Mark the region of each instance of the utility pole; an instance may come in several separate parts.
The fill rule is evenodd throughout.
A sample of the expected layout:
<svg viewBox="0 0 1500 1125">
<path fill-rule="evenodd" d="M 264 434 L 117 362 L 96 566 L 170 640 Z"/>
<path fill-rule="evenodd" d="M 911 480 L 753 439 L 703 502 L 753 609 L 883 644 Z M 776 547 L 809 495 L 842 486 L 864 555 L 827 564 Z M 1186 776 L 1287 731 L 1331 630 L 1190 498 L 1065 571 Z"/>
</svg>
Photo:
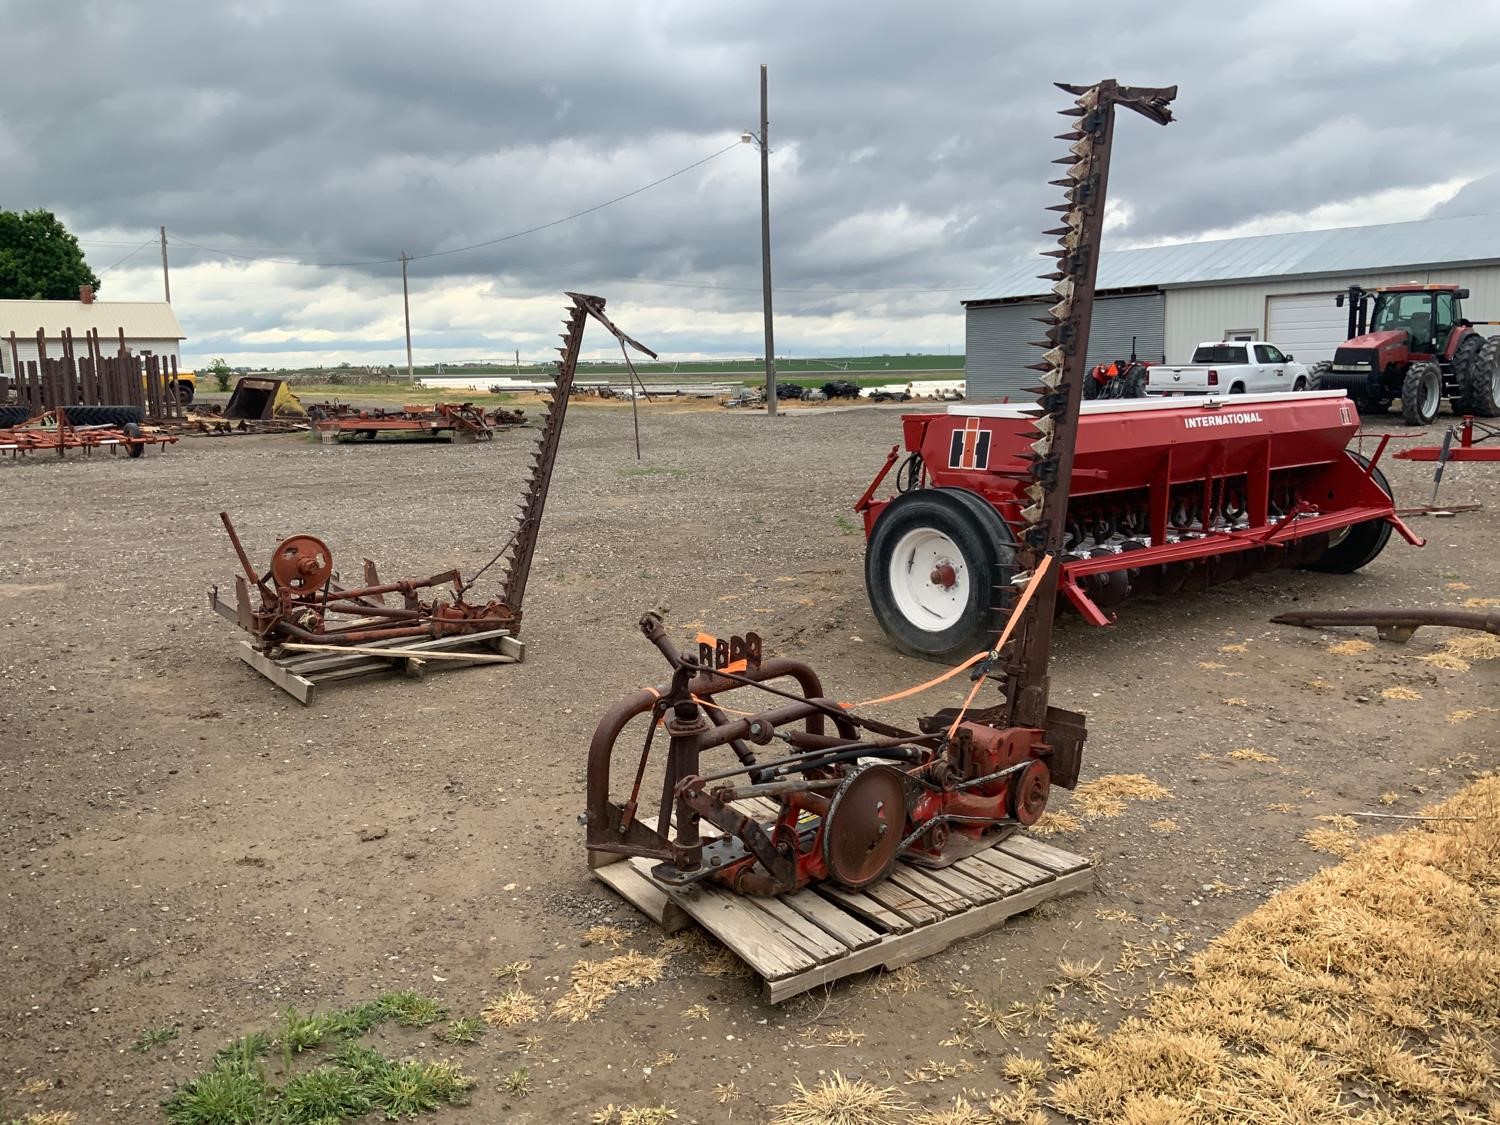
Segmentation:
<svg viewBox="0 0 1500 1125">
<path fill-rule="evenodd" d="M 403 301 L 405 320 L 405 330 L 408 382 L 414 382 L 411 335 L 407 265 L 409 258 L 404 249 L 401 254 L 403 289 Z"/>
<path fill-rule="evenodd" d="M 167 303 L 171 303 L 166 231 L 164 225 L 159 227 L 160 235 L 160 241 L 161 257 L 163 272 L 164 298 Z"/>
<path fill-rule="evenodd" d="M 775 417 L 777 413 L 776 378 L 773 329 L 770 220 L 769 201 L 769 168 L 767 66 L 763 63 L 760 68 L 760 101 L 761 109 L 760 132 L 762 233 L 763 283 L 763 305 L 765 348 L 766 395 L 768 417 Z"/>
</svg>

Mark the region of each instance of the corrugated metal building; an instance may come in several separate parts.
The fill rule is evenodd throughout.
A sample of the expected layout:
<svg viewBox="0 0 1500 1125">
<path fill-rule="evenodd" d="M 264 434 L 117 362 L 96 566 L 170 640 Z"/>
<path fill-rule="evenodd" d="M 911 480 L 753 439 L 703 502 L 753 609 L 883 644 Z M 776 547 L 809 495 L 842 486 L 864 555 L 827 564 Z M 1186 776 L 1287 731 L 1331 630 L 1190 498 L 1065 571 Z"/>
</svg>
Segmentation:
<svg viewBox="0 0 1500 1125">
<path fill-rule="evenodd" d="M 1346 334 L 1347 312 L 1335 306 L 1334 297 L 1351 285 L 1451 282 L 1471 289 L 1463 310 L 1474 319 L 1500 320 L 1500 218 L 1480 215 L 1102 252 L 1088 360 L 1092 364 L 1129 356 L 1133 337 L 1140 359 L 1187 362 L 1197 342 L 1237 337 L 1268 339 L 1303 363 L 1329 358 Z M 1036 277 L 1048 268 L 1048 260 L 1035 256 L 965 301 L 969 398 L 995 402 L 1034 382 L 1025 368 L 1039 354 L 1026 343 L 1040 338 L 1041 327 L 1030 318 L 1045 315 L 1047 285 Z"/>
<path fill-rule="evenodd" d="M 0 300 L 0 374 L 14 376 L 16 360 L 24 363 L 38 358 L 37 331 L 44 331 L 48 356 L 57 357 L 63 355 L 62 340 L 64 328 L 73 331 L 75 353 L 87 355 L 86 331 L 97 328 L 107 354 L 117 351 L 120 330 L 124 331 L 126 344 L 136 356 L 150 354 L 176 357 L 180 363 L 180 342 L 186 337 L 171 306 L 165 302 L 103 302 L 90 299 L 74 301 L 40 300 Z M 13 352 L 10 334 L 16 337 Z"/>
</svg>

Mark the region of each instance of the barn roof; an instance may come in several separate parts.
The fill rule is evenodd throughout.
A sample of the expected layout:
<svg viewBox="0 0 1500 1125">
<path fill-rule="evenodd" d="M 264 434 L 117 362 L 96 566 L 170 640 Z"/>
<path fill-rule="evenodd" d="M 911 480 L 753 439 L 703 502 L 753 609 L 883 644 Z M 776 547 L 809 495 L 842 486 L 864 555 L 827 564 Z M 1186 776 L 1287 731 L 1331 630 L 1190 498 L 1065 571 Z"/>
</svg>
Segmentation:
<svg viewBox="0 0 1500 1125">
<path fill-rule="evenodd" d="M 40 327 L 49 339 L 60 337 L 64 328 L 70 328 L 76 337 L 83 337 L 89 329 L 97 329 L 102 337 L 115 337 L 122 327 L 127 338 L 184 339 L 185 335 L 172 307 L 165 302 L 83 302 L 75 300 L 13 300 L 0 300 L 0 337 L 8 337 L 12 331 L 19 337 L 34 337 Z"/>
<path fill-rule="evenodd" d="M 1500 262 L 1500 215 L 1474 215 L 1376 225 L 1256 236 L 1101 252 L 1096 286 L 1099 291 L 1151 287 L 1165 288 L 1282 278 L 1450 266 Z M 964 303 L 1043 295 L 1048 287 L 1036 275 L 1048 269 L 1048 262 L 1030 255 L 983 288 L 964 299 Z"/>
</svg>

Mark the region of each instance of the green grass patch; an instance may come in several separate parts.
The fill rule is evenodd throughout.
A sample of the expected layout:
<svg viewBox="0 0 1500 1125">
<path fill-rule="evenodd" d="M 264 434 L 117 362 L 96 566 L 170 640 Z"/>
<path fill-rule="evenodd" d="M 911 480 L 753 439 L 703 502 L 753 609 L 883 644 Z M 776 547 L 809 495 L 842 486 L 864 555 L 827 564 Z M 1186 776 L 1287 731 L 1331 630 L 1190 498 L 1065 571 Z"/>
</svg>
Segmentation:
<svg viewBox="0 0 1500 1125">
<path fill-rule="evenodd" d="M 147 1053 L 177 1038 L 179 1031 L 175 1025 L 167 1025 L 159 1027 L 143 1029 L 132 1045 L 133 1049 L 140 1053 Z"/>
<path fill-rule="evenodd" d="M 331 1125 L 375 1113 L 387 1120 L 409 1118 L 447 1106 L 467 1104 L 474 1082 L 447 1061 L 393 1060 L 357 1039 L 385 1021 L 416 1029 L 446 1019 L 447 1013 L 440 1001 L 406 989 L 351 1008 L 304 1014 L 288 1008 L 274 1033 L 255 1032 L 229 1044 L 215 1055 L 210 1071 L 179 1087 L 163 1104 L 168 1125 Z M 474 1042 L 483 1031 L 479 1019 L 455 1019 L 439 1036 L 451 1042 Z M 296 1056 L 336 1044 L 338 1048 L 307 1069 L 293 1073 Z M 266 1060 L 273 1046 L 280 1046 L 285 1077 L 274 1081 L 268 1076 Z"/>
<path fill-rule="evenodd" d="M 471 1044 L 477 1042 L 483 1035 L 486 1029 L 483 1022 L 480 1018 L 468 1017 L 455 1020 L 435 1032 L 435 1037 L 445 1042 L 457 1044 Z"/>
</svg>

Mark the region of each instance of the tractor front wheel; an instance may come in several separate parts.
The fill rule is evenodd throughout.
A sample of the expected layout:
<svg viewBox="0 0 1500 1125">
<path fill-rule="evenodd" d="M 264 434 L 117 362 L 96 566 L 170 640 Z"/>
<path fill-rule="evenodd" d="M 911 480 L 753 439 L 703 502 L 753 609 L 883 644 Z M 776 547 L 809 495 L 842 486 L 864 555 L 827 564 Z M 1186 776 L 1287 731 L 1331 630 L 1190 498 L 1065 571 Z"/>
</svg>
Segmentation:
<svg viewBox="0 0 1500 1125">
<path fill-rule="evenodd" d="M 958 489 L 928 488 L 905 493 L 890 503 L 877 519 L 867 546 L 865 573 L 868 596 L 876 619 L 892 643 L 904 653 L 927 660 L 953 662 L 985 650 L 994 640 L 998 621 L 1009 599 L 1014 560 L 1010 531 L 993 507 L 977 495 Z"/>
<path fill-rule="evenodd" d="M 1437 415 L 1442 397 L 1442 374 L 1437 364 L 1429 362 L 1418 362 L 1410 365 L 1403 380 L 1400 396 L 1403 420 L 1407 426 L 1422 426 L 1431 424 Z"/>
<path fill-rule="evenodd" d="M 1487 340 L 1462 376 L 1465 404 L 1463 412 L 1487 418 L 1500 416 L 1500 335 Z"/>
<path fill-rule="evenodd" d="M 1323 377 L 1331 368 L 1331 361 L 1326 360 L 1316 362 L 1307 369 L 1307 390 L 1316 390 L 1320 388 Z"/>
</svg>

